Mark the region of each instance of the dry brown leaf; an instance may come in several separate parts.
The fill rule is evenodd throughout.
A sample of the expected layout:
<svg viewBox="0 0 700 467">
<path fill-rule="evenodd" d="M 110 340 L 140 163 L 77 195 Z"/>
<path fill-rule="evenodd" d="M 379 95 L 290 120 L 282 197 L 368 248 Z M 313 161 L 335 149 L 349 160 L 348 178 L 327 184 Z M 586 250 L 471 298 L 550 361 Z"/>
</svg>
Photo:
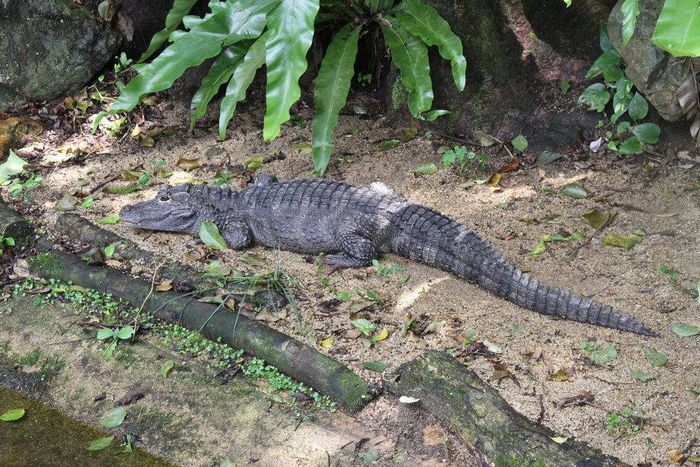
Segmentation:
<svg viewBox="0 0 700 467">
<path fill-rule="evenodd" d="M 168 279 L 164 280 L 157 285 L 155 289 L 159 292 L 163 292 L 172 290 L 173 286 L 172 285 L 172 280 Z"/>
<path fill-rule="evenodd" d="M 669 463 L 672 464 L 680 464 L 683 459 L 683 455 L 682 451 L 678 449 L 675 449 L 669 452 Z"/>
<path fill-rule="evenodd" d="M 176 166 L 186 171 L 191 171 L 196 169 L 202 167 L 203 163 L 202 158 L 190 158 L 192 159 L 185 158 L 181 158 L 177 160 Z"/>
<path fill-rule="evenodd" d="M 563 382 L 569 380 L 569 374 L 566 368 L 563 367 L 558 369 L 558 370 L 554 372 L 550 372 L 547 376 L 546 380 L 551 381 Z"/>
<path fill-rule="evenodd" d="M 432 446 L 439 445 L 445 443 L 447 439 L 447 435 L 444 429 L 437 424 L 426 426 L 423 430 L 423 444 L 426 446 Z"/>
<path fill-rule="evenodd" d="M 521 161 L 517 159 L 516 159 L 499 168 L 497 172 L 500 173 L 508 173 L 513 171 L 517 169 L 520 165 Z"/>
<path fill-rule="evenodd" d="M 497 173 L 492 174 L 487 183 L 489 186 L 496 187 L 498 186 L 500 182 L 502 177 L 500 173 L 496 172 Z"/>
</svg>

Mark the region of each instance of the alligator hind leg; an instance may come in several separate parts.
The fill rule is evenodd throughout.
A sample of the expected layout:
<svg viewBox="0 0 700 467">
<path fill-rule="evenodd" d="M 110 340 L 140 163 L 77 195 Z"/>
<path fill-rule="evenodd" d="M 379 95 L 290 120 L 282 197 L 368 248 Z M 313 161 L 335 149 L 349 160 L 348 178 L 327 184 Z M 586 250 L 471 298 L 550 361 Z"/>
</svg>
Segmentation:
<svg viewBox="0 0 700 467">
<path fill-rule="evenodd" d="M 370 266 L 373 260 L 377 255 L 377 251 L 371 241 L 364 237 L 354 234 L 347 234 L 340 237 L 340 245 L 342 252 L 328 255 L 325 258 L 325 263 L 336 268 L 358 268 Z"/>
</svg>

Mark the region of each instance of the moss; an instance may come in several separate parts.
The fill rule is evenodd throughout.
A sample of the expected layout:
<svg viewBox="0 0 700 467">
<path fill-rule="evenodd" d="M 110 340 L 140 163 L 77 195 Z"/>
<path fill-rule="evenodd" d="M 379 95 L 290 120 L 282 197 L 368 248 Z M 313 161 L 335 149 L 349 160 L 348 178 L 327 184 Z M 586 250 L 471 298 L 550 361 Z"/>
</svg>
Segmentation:
<svg viewBox="0 0 700 467">
<path fill-rule="evenodd" d="M 63 263 L 62 258 L 55 254 L 46 252 L 47 253 L 41 253 L 32 257 L 28 258 L 27 262 L 28 262 L 30 272 L 31 272 L 46 278 L 60 278 L 63 267 Z"/>
<path fill-rule="evenodd" d="M 407 106 L 408 100 L 408 94 L 401 80 L 397 76 L 392 84 L 391 100 L 393 110 L 398 110 L 402 108 Z"/>
</svg>

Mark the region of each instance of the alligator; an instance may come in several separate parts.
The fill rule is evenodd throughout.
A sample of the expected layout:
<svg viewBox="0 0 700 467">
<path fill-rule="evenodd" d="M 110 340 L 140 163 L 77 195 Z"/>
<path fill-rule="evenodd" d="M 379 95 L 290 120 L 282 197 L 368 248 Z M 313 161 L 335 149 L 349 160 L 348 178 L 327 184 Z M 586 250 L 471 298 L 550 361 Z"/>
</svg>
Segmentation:
<svg viewBox="0 0 700 467">
<path fill-rule="evenodd" d="M 120 216 L 123 221 L 139 228 L 197 235 L 202 221 L 209 221 L 215 224 L 230 248 L 243 249 L 255 242 L 264 246 L 308 254 L 323 254 L 324 263 L 335 268 L 357 268 L 370 266 L 374 258 L 383 253 L 392 253 L 448 271 L 522 307 L 544 314 L 649 336 L 659 335 L 634 317 L 566 289 L 549 285 L 516 268 L 473 230 L 430 208 L 410 202 L 383 184 L 375 182 L 368 187 L 357 187 L 338 181 L 322 179 L 295 179 L 281 182 L 272 176 L 259 176 L 252 185 L 240 191 L 204 185 L 161 186 L 155 198 L 123 207 Z"/>
</svg>

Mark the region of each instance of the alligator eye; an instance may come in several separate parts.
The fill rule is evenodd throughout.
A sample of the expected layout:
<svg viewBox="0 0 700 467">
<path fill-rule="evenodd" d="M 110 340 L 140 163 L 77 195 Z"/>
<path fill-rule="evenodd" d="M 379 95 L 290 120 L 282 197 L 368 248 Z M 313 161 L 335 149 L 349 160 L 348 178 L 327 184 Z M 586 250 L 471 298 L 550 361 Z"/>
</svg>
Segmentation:
<svg viewBox="0 0 700 467">
<path fill-rule="evenodd" d="M 170 201 L 170 198 L 167 196 L 161 196 L 159 199 L 160 202 L 166 202 Z"/>
</svg>

